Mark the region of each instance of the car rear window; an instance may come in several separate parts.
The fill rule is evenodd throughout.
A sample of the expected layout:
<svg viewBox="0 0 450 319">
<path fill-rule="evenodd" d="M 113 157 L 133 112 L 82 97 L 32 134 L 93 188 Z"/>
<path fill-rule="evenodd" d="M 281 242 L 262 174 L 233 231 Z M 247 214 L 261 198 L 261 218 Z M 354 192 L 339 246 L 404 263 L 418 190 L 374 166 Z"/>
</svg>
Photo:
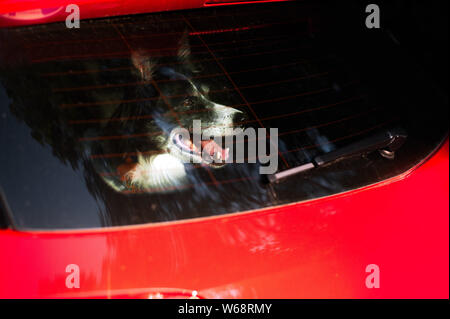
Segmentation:
<svg viewBox="0 0 450 319">
<path fill-rule="evenodd" d="M 0 30 L 0 185 L 5 209 L 14 227 L 21 229 L 51 229 L 105 227 L 177 220 L 246 211 L 322 197 L 368 185 L 399 174 L 419 163 L 440 144 L 448 129 L 445 97 L 420 70 L 405 50 L 385 31 L 370 32 L 362 25 L 353 29 L 334 15 L 332 5 L 307 4 L 302 2 L 246 5 L 81 21 L 81 29 L 67 29 L 63 23 L 4 29 Z M 181 162 L 169 155 L 166 148 L 172 127 L 189 125 L 194 120 L 199 120 L 214 128 L 229 125 L 250 128 L 278 128 L 277 171 L 282 171 L 308 163 L 315 157 L 339 149 L 381 131 L 400 127 L 408 133 L 408 139 L 390 161 L 376 153 L 347 159 L 288 178 L 273 185 L 259 171 L 260 163 L 230 163 L 219 166 Z M 147 175 L 148 183 L 129 184 L 130 173 Z M 137 163 L 146 163 L 148 170 L 136 171 Z M 232 117 L 219 113 L 225 108 Z"/>
</svg>

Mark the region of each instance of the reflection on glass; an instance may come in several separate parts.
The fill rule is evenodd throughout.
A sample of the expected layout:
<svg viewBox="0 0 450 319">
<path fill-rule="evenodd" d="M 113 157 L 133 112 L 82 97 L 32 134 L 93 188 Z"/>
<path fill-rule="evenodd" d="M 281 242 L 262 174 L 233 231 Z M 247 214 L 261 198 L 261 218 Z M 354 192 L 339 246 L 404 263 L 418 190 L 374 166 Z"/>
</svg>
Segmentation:
<svg viewBox="0 0 450 319">
<path fill-rule="evenodd" d="M 314 157 L 357 140 L 400 119 L 402 108 L 394 112 L 389 103 L 396 103 L 392 94 L 380 105 L 367 85 L 363 75 L 356 71 L 344 48 L 326 36 L 326 25 L 321 33 L 309 28 L 301 14 L 301 3 L 287 3 L 274 6 L 242 7 L 118 18 L 85 22 L 78 31 L 66 29 L 63 23 L 15 29 L 5 29 L 0 31 L 0 60 L 2 143 L 0 179 L 19 227 L 44 228 L 91 227 L 165 221 L 237 212 L 323 196 L 366 185 L 400 172 L 423 156 L 424 152 L 402 157 L 396 163 L 385 163 L 376 158 L 358 159 L 308 173 L 274 186 L 268 185 L 260 174 L 258 163 L 232 163 L 213 165 L 206 162 L 190 163 L 191 159 L 199 157 L 199 149 L 209 148 L 211 156 L 225 160 L 233 152 L 210 140 L 196 146 L 192 138 L 180 138 L 171 134 L 176 127 L 192 130 L 193 120 L 201 120 L 202 129 L 212 138 L 225 139 L 226 128 L 279 128 L 279 171 L 306 163 Z M 309 18 L 314 19 L 312 12 L 306 12 Z"/>
</svg>

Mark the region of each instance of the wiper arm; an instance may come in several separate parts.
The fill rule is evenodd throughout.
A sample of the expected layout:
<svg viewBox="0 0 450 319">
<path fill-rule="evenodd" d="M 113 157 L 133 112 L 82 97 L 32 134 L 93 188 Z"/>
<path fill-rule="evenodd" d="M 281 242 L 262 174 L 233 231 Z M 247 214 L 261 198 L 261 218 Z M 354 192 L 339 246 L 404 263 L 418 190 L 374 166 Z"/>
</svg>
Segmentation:
<svg viewBox="0 0 450 319">
<path fill-rule="evenodd" d="M 407 133 L 401 128 L 395 128 L 383 131 L 354 143 L 336 150 L 314 158 L 312 162 L 293 168 L 270 175 L 267 176 L 270 183 L 275 183 L 285 178 L 311 169 L 327 165 L 339 160 L 359 155 L 367 154 L 378 150 L 382 156 L 390 159 L 394 159 L 395 151 L 399 149 L 407 139 Z"/>
</svg>

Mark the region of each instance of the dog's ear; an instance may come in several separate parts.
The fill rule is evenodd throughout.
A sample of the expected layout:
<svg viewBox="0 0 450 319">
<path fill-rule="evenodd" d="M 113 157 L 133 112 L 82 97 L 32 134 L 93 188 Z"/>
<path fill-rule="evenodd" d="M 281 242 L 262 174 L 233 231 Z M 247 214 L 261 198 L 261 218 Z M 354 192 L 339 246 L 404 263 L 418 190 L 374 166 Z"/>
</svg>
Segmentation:
<svg viewBox="0 0 450 319">
<path fill-rule="evenodd" d="M 140 78 L 145 81 L 150 81 L 153 77 L 154 72 L 156 63 L 153 60 L 144 50 L 137 50 L 132 52 L 131 56 L 131 60 L 133 65 L 136 69 Z"/>
<path fill-rule="evenodd" d="M 201 66 L 193 61 L 192 53 L 189 38 L 189 33 L 186 29 L 182 35 L 179 41 L 177 56 L 177 57 L 180 63 L 192 73 L 197 73 L 201 72 Z"/>
<path fill-rule="evenodd" d="M 191 54 L 191 49 L 189 41 L 189 31 L 185 30 L 182 35 L 179 41 L 178 48 L 177 56 L 180 61 L 183 62 L 190 58 Z"/>
</svg>

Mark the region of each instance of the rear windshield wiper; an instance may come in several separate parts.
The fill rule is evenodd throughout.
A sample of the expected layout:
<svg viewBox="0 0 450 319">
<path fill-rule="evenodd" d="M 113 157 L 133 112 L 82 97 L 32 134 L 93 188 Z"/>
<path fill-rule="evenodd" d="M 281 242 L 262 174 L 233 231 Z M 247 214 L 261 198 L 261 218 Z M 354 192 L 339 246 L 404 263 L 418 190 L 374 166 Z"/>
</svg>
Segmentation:
<svg viewBox="0 0 450 319">
<path fill-rule="evenodd" d="M 270 175 L 267 176 L 270 183 L 275 183 L 285 178 L 311 169 L 327 165 L 339 160 L 355 156 L 367 154 L 378 150 L 382 156 L 393 160 L 396 151 L 401 147 L 406 140 L 407 136 L 406 132 L 401 128 L 392 128 L 394 129 L 385 130 L 376 134 L 349 145 L 325 154 L 316 157 L 309 163 Z"/>
</svg>

